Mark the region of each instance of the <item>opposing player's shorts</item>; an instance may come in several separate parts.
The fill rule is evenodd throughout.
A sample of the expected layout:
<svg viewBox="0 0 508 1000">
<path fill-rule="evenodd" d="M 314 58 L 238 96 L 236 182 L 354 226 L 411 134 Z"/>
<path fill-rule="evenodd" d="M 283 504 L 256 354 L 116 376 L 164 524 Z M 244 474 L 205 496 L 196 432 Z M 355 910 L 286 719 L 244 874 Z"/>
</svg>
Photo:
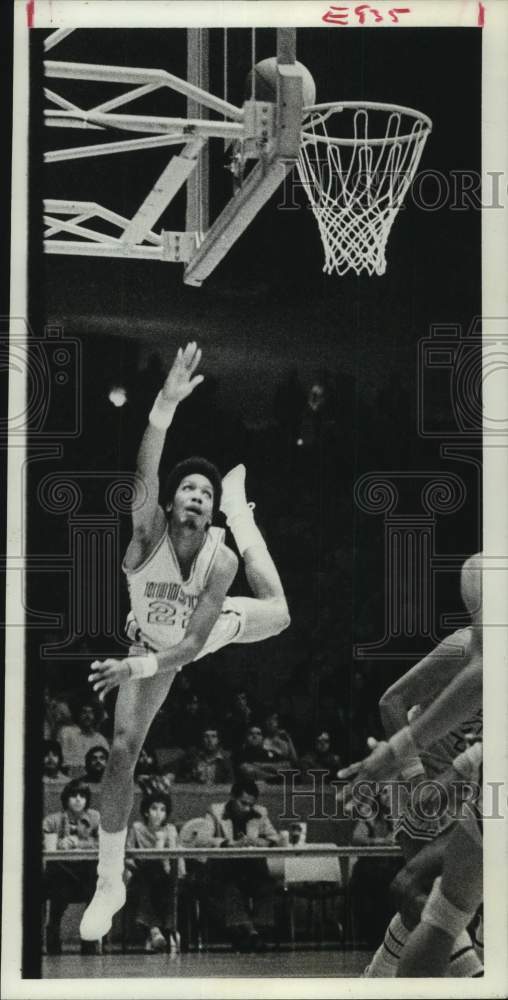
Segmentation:
<svg viewBox="0 0 508 1000">
<path fill-rule="evenodd" d="M 417 840 L 423 842 L 429 842 L 433 840 L 441 833 L 444 828 L 442 820 L 425 817 L 420 814 L 413 808 L 409 806 L 400 817 L 395 820 L 394 827 L 394 834 L 395 840 L 402 833 L 406 834 L 411 840 Z"/>
<path fill-rule="evenodd" d="M 466 831 L 477 844 L 482 842 L 482 794 L 476 802 L 462 802 L 458 816 L 445 812 L 436 817 L 425 817 L 413 804 L 409 804 L 401 815 L 394 823 L 394 833 L 395 839 L 403 831 L 410 839 L 429 842 L 445 831 L 457 819 L 463 824 Z"/>
<path fill-rule="evenodd" d="M 244 598 L 226 597 L 223 604 L 221 612 L 211 631 L 203 648 L 195 659 L 197 660 L 217 651 L 227 645 L 241 641 L 246 623 L 246 602 Z M 153 646 L 143 633 L 131 610 L 127 618 L 126 625 L 126 633 L 132 644 L 129 651 L 130 655 L 143 655 L 146 651 L 157 652 L 162 651 Z"/>
<path fill-rule="evenodd" d="M 423 842 L 429 842 L 433 840 L 446 830 L 453 822 L 455 818 L 446 811 L 433 815 L 428 815 L 419 807 L 418 798 L 412 797 L 398 817 L 394 821 L 394 834 L 395 840 L 402 832 L 412 840 Z M 413 794 L 416 796 L 417 788 Z"/>
</svg>

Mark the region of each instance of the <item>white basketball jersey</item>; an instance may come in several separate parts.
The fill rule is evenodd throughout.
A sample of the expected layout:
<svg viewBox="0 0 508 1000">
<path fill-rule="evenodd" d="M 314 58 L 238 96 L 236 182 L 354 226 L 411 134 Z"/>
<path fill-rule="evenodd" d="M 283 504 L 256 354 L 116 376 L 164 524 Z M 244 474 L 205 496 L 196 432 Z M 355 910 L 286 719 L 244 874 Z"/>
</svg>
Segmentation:
<svg viewBox="0 0 508 1000">
<path fill-rule="evenodd" d="M 123 567 L 126 574 L 132 611 L 141 632 L 138 641 L 145 641 L 157 651 L 177 644 L 183 639 L 188 622 L 203 591 L 225 534 L 222 528 L 210 527 L 206 533 L 201 547 L 195 556 L 188 579 L 184 580 L 168 531 L 164 533 L 161 539 L 145 562 L 133 572 Z"/>
</svg>

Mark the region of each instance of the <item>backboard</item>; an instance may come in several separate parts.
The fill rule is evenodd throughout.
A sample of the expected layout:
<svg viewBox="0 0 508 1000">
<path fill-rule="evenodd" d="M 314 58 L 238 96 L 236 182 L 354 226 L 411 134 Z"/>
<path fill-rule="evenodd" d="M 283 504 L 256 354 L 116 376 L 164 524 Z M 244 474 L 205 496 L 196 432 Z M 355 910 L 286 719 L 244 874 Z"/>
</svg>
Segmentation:
<svg viewBox="0 0 508 1000">
<path fill-rule="evenodd" d="M 150 259 L 184 264 L 184 282 L 199 286 L 216 267 L 295 164 L 298 156 L 303 113 L 302 80 L 296 63 L 296 30 L 274 28 L 271 54 L 277 54 L 278 81 L 273 101 L 244 100 L 237 83 L 234 103 L 229 100 L 229 60 L 228 34 L 225 30 L 214 54 L 213 67 L 221 69 L 222 96 L 210 88 L 210 28 L 181 30 L 181 43 L 186 49 L 185 77 L 169 69 L 59 60 L 52 58 L 57 45 L 62 53 L 70 31 L 57 30 L 45 38 L 46 125 L 51 128 L 94 130 L 94 142 L 47 150 L 46 163 L 103 158 L 104 170 L 112 173 L 117 156 L 142 156 L 148 149 L 168 149 L 164 168 L 156 179 L 146 184 L 137 209 L 129 217 L 95 200 L 79 198 L 80 170 L 73 172 L 73 190 L 68 199 L 48 198 L 44 201 L 45 251 L 51 253 Z M 210 145 L 220 144 L 222 163 L 231 173 L 230 196 L 218 215 L 210 219 Z M 186 196 L 184 225 L 169 229 L 170 209 L 184 191 Z M 244 29 L 250 40 L 242 81 L 256 62 L 256 38 L 254 30 Z M 152 99 L 156 113 L 143 113 L 148 99 Z M 160 114 L 161 94 L 171 113 Z M 180 100 L 180 112 L 171 112 L 175 97 Z M 143 177 L 143 165 L 138 160 L 136 174 Z M 79 81 L 83 89 L 79 97 L 74 96 Z M 71 97 L 64 88 L 71 81 Z"/>
</svg>

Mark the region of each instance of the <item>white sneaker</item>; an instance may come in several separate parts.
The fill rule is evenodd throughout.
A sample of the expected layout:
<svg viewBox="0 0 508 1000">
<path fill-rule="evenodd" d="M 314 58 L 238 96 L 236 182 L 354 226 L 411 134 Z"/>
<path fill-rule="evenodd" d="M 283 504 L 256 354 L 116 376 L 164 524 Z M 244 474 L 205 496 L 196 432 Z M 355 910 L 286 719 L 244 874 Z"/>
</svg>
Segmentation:
<svg viewBox="0 0 508 1000">
<path fill-rule="evenodd" d="M 124 906 L 126 898 L 126 889 L 122 880 L 108 881 L 99 878 L 94 896 L 84 913 L 80 926 L 80 935 L 82 940 L 89 941 L 101 940 L 110 930 L 114 914 Z"/>
<path fill-rule="evenodd" d="M 222 496 L 220 506 L 222 513 L 228 517 L 232 512 L 238 505 L 243 506 L 247 501 L 245 494 L 245 481 L 246 469 L 244 465 L 235 465 L 234 469 L 227 472 L 222 481 Z"/>
<path fill-rule="evenodd" d="M 242 511 L 247 504 L 245 489 L 245 485 L 246 469 L 244 464 L 239 464 L 227 473 L 222 480 L 222 495 L 220 509 L 228 518 Z"/>
</svg>

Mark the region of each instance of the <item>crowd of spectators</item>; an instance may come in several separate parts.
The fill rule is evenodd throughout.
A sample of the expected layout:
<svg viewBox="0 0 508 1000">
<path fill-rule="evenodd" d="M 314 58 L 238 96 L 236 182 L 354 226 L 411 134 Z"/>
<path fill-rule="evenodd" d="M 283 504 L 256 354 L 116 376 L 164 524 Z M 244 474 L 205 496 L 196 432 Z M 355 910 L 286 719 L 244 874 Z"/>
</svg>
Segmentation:
<svg viewBox="0 0 508 1000">
<path fill-rule="evenodd" d="M 326 780 L 334 781 L 341 759 L 332 751 L 329 732 L 316 732 L 313 745 L 300 754 L 289 727 L 277 711 L 255 709 L 246 691 L 235 691 L 216 723 L 211 706 L 192 692 L 186 692 L 180 725 L 173 728 L 180 745 L 153 746 L 153 731 L 140 753 L 134 777 L 139 792 L 140 816 L 130 825 L 127 847 L 175 847 L 178 843 L 210 847 L 230 844 L 268 846 L 278 843 L 278 835 L 264 807 L 258 804 L 259 787 L 280 783 L 287 768 L 302 782 L 310 782 L 312 768 L 326 771 Z M 43 824 L 45 849 L 85 850 L 97 847 L 99 813 L 90 807 L 91 793 L 96 788 L 94 803 L 100 804 L 100 785 L 108 759 L 110 722 L 101 706 L 88 698 L 70 710 L 62 693 L 51 699 L 59 704 L 63 725 L 52 730 L 57 738 L 43 740 L 43 779 L 45 794 L 59 790 L 62 810 L 47 814 Z M 206 906 L 213 925 L 221 926 L 236 951 L 262 950 L 265 941 L 274 937 L 274 883 L 265 861 L 258 859 L 237 861 L 215 859 L 206 866 Z M 174 950 L 177 946 L 176 880 L 182 873 L 174 862 L 128 860 L 126 870 L 128 885 L 128 911 L 132 922 L 143 937 L 146 951 Z M 61 952 L 60 924 L 69 902 L 88 902 L 94 892 L 94 861 L 65 862 L 52 859 L 45 867 L 45 895 L 49 901 L 46 946 L 48 953 Z M 181 785 L 217 789 L 217 800 L 210 803 L 206 814 L 185 824 L 181 840 L 171 821 L 171 789 Z M 154 733 L 165 732 L 168 739 L 172 725 L 158 718 Z M 83 952 L 95 948 L 83 942 Z"/>
<path fill-rule="evenodd" d="M 268 848 L 278 844 L 280 838 L 264 806 L 258 804 L 259 789 L 254 781 L 244 778 L 234 782 L 225 801 L 211 802 L 205 815 L 185 823 L 180 835 L 171 821 L 172 803 L 169 792 L 153 789 L 143 794 L 139 806 L 140 816 L 129 825 L 126 849 L 171 849 L 181 845 L 214 848 L 259 846 Z M 235 951 L 257 951 L 264 947 L 265 936 L 272 936 L 274 921 L 275 883 L 265 859 L 213 859 L 202 870 L 202 884 L 206 884 L 206 904 L 211 918 L 223 928 Z M 146 952 L 176 951 L 178 946 L 177 881 L 187 875 L 183 859 L 138 859 L 127 852 L 125 874 L 127 886 L 127 915 L 141 932 Z M 97 850 L 100 813 L 90 807 L 91 789 L 82 779 L 76 778 L 64 785 L 61 792 L 61 809 L 45 816 L 42 827 L 44 849 L 49 852 Z M 71 902 L 89 903 L 95 887 L 95 860 L 60 860 L 53 856 L 45 863 L 44 894 L 49 903 L 46 931 L 47 954 L 61 954 L 61 921 Z M 82 953 L 95 953 L 96 943 L 81 942 Z"/>
<path fill-rule="evenodd" d="M 341 765 L 341 756 L 334 750 L 332 732 L 320 728 L 300 751 L 287 723 L 276 710 L 258 711 L 252 707 L 248 694 L 243 690 L 232 693 L 230 707 L 221 713 L 217 705 L 214 710 L 194 692 L 186 697 L 183 710 L 170 717 L 160 713 L 141 752 L 136 768 L 135 779 L 144 792 L 168 790 L 173 782 L 210 786 L 231 784 L 234 779 L 247 777 L 270 784 L 281 783 L 285 771 L 296 772 L 293 780 L 312 784 L 311 770 L 325 770 L 325 781 L 333 782 Z M 45 785 L 58 784 L 78 775 L 91 784 L 100 784 L 108 759 L 110 722 L 101 705 L 88 699 L 74 705 L 72 713 L 61 694 L 58 701 L 66 723 L 53 729 L 54 736 L 43 741 L 43 780 Z M 76 723 L 67 721 L 74 716 Z"/>
</svg>

